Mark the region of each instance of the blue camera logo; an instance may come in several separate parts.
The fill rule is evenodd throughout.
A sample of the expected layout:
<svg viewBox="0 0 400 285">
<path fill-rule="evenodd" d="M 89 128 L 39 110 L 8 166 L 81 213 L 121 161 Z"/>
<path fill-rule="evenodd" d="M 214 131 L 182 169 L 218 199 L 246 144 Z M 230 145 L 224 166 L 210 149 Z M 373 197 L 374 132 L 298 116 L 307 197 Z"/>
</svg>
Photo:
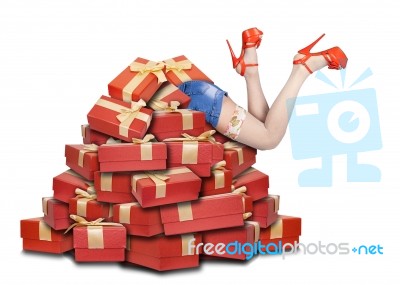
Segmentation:
<svg viewBox="0 0 400 285">
<path fill-rule="evenodd" d="M 377 104 L 375 88 L 354 90 L 300 97 L 297 98 L 289 124 L 293 159 L 300 160 L 314 158 L 321 158 L 322 162 L 321 168 L 305 170 L 298 175 L 299 187 L 315 186 L 324 187 L 332 186 L 332 155 L 347 154 L 347 182 L 379 182 L 381 178 L 380 169 L 373 165 L 357 163 L 357 153 L 382 149 L 382 145 Z M 371 70 L 367 69 L 350 87 L 372 75 Z M 335 85 L 321 73 L 317 73 L 317 78 L 333 86 Z M 343 71 L 342 76 L 343 82 L 345 73 Z M 287 104 L 294 104 L 293 100 Z"/>
</svg>

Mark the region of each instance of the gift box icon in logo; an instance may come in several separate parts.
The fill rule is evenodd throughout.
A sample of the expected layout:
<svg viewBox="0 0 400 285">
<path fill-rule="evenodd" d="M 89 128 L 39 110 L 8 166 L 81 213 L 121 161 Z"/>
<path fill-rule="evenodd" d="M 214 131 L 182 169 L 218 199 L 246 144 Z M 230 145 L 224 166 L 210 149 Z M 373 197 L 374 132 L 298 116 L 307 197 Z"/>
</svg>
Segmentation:
<svg viewBox="0 0 400 285">
<path fill-rule="evenodd" d="M 289 124 L 293 159 L 300 160 L 314 158 L 321 158 L 321 168 L 305 170 L 298 175 L 299 186 L 315 186 L 326 187 L 332 185 L 332 155 L 347 154 L 347 182 L 378 182 L 381 178 L 380 169 L 374 165 L 358 163 L 357 158 L 358 153 L 382 149 L 382 145 L 377 104 L 375 88 L 364 89 L 344 91 L 340 92 L 298 97 L 295 103 L 292 99 L 288 104 L 295 104 Z M 350 87 L 360 82 L 371 75 L 371 70 L 367 69 Z M 316 77 L 331 85 L 335 85 L 320 72 Z M 342 71 L 342 83 L 346 72 Z"/>
</svg>

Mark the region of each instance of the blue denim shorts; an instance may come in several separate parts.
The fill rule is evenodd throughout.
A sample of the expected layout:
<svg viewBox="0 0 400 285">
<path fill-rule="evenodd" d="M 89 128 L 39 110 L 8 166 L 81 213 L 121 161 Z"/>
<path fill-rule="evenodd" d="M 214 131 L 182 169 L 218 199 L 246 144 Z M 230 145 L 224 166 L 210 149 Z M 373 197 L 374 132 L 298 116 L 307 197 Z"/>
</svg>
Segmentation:
<svg viewBox="0 0 400 285">
<path fill-rule="evenodd" d="M 205 113 L 206 117 L 206 121 L 211 124 L 214 128 L 217 126 L 221 112 L 223 97 L 227 96 L 227 92 L 222 90 L 217 86 L 208 82 L 196 80 L 185 82 L 178 86 L 181 91 L 191 97 L 191 101 L 188 107 L 189 109 L 201 111 Z"/>
</svg>

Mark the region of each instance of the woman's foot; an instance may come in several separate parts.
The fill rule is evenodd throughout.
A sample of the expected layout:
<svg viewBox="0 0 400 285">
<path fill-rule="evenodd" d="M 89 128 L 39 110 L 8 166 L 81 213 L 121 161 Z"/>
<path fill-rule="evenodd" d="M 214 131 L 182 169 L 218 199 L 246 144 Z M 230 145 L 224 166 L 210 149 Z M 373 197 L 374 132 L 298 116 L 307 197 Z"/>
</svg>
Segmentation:
<svg viewBox="0 0 400 285">
<path fill-rule="evenodd" d="M 258 61 L 256 49 L 255 47 L 250 47 L 252 48 L 246 48 L 244 51 L 244 55 L 243 60 L 245 65 L 244 74 L 245 77 L 254 75 L 258 73 Z M 242 75 L 243 64 L 241 61 L 236 67 L 235 69 L 238 74 Z"/>
<path fill-rule="evenodd" d="M 323 55 L 316 55 L 314 56 L 310 56 L 306 61 L 306 66 L 303 64 L 294 64 L 293 68 L 301 70 L 305 71 L 309 76 L 311 74 L 310 71 L 314 72 L 323 68 L 328 65 L 328 63 L 324 57 Z M 306 55 L 302 54 L 296 54 L 293 59 L 294 62 L 301 60 L 304 58 L 305 59 Z M 310 70 L 309 70 L 305 67 L 307 66 Z"/>
</svg>

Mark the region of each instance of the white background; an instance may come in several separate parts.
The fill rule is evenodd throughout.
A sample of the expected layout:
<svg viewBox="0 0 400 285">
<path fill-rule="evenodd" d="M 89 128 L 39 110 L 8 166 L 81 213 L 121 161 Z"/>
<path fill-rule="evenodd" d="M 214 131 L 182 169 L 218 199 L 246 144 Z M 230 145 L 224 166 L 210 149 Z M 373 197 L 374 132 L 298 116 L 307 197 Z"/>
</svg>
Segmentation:
<svg viewBox="0 0 400 285">
<path fill-rule="evenodd" d="M 394 267 L 398 267 L 399 247 L 399 195 L 398 176 L 399 146 L 398 131 L 400 94 L 398 90 L 399 74 L 399 4 L 395 1 L 268 1 L 233 1 L 10 1 L 2 0 L 0 6 L 0 30 L 1 158 L 1 225 L 0 256 L 2 263 L 0 284 L 20 284 L 25 281 L 34 284 L 88 284 L 162 282 L 174 284 L 200 284 L 220 278 L 226 283 L 295 284 L 363 284 L 367 281 L 382 284 L 398 284 L 400 278 Z M 294 53 L 323 33 L 328 34 L 315 50 L 341 45 L 349 57 L 348 76 L 350 82 L 369 66 L 375 74 L 356 88 L 375 88 L 377 92 L 383 143 L 381 151 L 362 154 L 361 159 L 380 167 L 383 180 L 379 183 L 347 183 L 345 157 L 334 158 L 334 185 L 330 188 L 301 188 L 297 186 L 297 174 L 313 163 L 293 160 L 288 135 L 277 149 L 258 153 L 257 167 L 271 176 L 271 193 L 281 195 L 281 213 L 303 217 L 302 242 L 347 242 L 351 244 L 379 244 L 385 248 L 382 256 L 335 255 L 292 255 L 283 260 L 279 257 L 259 257 L 250 262 L 206 262 L 198 269 L 161 274 L 131 266 L 115 264 L 77 264 L 69 257 L 23 253 L 19 230 L 19 219 L 41 216 L 41 197 L 52 195 L 52 177 L 65 170 L 64 147 L 65 143 L 80 143 L 80 125 L 86 122 L 86 115 L 99 96 L 107 93 L 107 84 L 138 55 L 155 61 L 183 54 L 195 63 L 220 86 L 229 91 L 231 97 L 242 105 L 246 105 L 244 80 L 233 71 L 225 39 L 230 38 L 237 53 L 240 49 L 241 31 L 252 26 L 258 26 L 265 34 L 259 53 L 260 70 L 267 99 L 271 104 L 287 78 Z M 300 95 L 318 94 L 338 91 L 310 76 Z M 339 82 L 339 72 L 324 70 L 334 82 Z"/>
</svg>

